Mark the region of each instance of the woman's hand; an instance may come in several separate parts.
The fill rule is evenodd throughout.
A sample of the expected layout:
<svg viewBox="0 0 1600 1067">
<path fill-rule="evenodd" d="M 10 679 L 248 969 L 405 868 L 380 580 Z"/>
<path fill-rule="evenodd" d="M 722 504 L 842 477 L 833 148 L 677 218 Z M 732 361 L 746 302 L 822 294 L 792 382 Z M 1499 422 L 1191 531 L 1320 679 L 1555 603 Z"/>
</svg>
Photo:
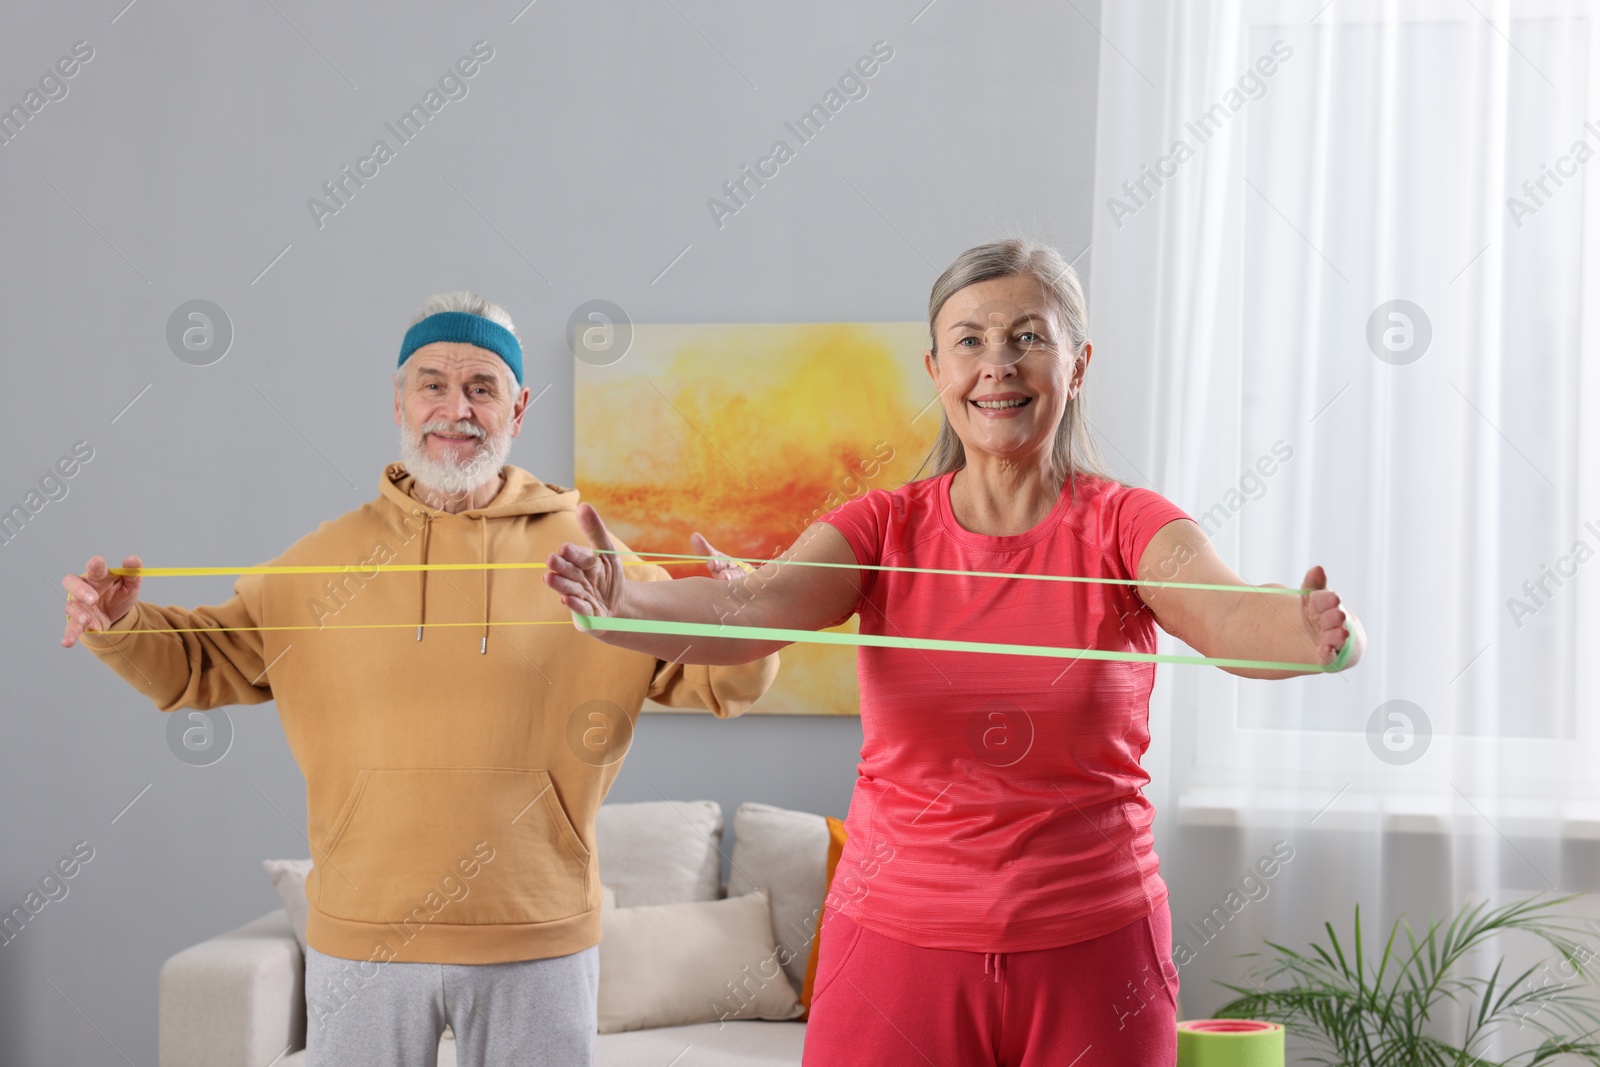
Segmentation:
<svg viewBox="0 0 1600 1067">
<path fill-rule="evenodd" d="M 589 503 L 580 503 L 577 508 L 577 520 L 594 548 L 587 548 L 568 542 L 547 558 L 546 584 L 561 594 L 561 603 L 575 613 L 600 617 L 616 617 L 622 604 L 627 581 L 621 561 L 615 553 L 615 546 L 596 510 Z"/>
<path fill-rule="evenodd" d="M 1339 595 L 1326 588 L 1326 576 L 1322 566 L 1311 567 L 1300 587 L 1310 591 L 1301 595 L 1302 614 L 1308 635 L 1316 646 L 1319 658 L 1324 663 L 1331 662 L 1347 641 L 1352 642 L 1351 653 L 1344 667 L 1354 666 L 1360 659 L 1366 643 L 1364 631 L 1357 617 L 1341 608 Z"/>
<path fill-rule="evenodd" d="M 104 631 L 129 611 L 137 600 L 141 582 L 139 577 L 111 575 L 105 557 L 97 555 L 89 560 L 83 575 L 69 575 L 64 577 L 61 584 L 67 593 L 65 630 L 61 641 L 62 647 L 72 647 L 84 631 Z M 125 556 L 122 567 L 137 568 L 143 564 L 137 555 Z"/>
<path fill-rule="evenodd" d="M 752 569 L 747 566 L 714 548 L 704 536 L 696 532 L 691 535 L 691 544 L 697 553 L 709 557 L 704 562 L 712 577 L 726 581 L 733 581 L 741 577 Z"/>
</svg>

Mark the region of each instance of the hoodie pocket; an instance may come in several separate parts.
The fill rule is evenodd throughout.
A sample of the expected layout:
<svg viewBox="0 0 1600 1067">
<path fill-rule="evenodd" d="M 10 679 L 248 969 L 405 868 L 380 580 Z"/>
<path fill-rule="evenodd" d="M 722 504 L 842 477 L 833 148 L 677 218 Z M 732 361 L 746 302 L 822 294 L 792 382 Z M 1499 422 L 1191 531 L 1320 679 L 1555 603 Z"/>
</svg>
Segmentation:
<svg viewBox="0 0 1600 1067">
<path fill-rule="evenodd" d="M 572 824 L 546 771 L 496 768 L 362 768 L 319 852 L 315 906 L 326 915 L 353 921 L 383 923 L 523 924 L 549 922 L 580 915 L 592 907 L 589 894 L 591 854 Z"/>
</svg>

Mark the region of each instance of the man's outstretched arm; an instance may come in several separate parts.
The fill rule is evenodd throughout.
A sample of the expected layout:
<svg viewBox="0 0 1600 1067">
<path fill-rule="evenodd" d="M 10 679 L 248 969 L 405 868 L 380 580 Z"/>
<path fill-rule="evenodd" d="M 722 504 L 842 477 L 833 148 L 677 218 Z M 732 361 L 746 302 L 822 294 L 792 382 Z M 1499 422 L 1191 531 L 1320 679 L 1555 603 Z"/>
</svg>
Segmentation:
<svg viewBox="0 0 1600 1067">
<path fill-rule="evenodd" d="M 260 599 L 259 575 L 242 575 L 235 583 L 235 595 L 221 605 L 188 609 L 172 606 L 161 607 L 137 600 L 141 579 L 111 574 L 103 556 L 92 557 L 82 575 L 68 575 L 61 582 L 68 595 L 63 648 L 80 642 L 163 711 L 259 703 L 272 699 L 263 652 L 263 633 L 257 629 Z M 124 557 L 123 568 L 142 566 L 138 556 Z M 189 630 L 181 633 L 138 633 L 142 630 Z"/>
</svg>

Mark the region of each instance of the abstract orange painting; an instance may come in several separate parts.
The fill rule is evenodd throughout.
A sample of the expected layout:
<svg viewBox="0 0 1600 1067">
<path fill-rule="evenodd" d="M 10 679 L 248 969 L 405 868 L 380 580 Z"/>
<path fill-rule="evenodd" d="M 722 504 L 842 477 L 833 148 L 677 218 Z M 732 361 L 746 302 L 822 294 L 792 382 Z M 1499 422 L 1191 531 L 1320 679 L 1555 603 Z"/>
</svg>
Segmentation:
<svg viewBox="0 0 1600 1067">
<path fill-rule="evenodd" d="M 698 530 L 718 549 L 735 556 L 769 559 L 784 551 L 813 520 L 846 500 L 877 488 L 893 490 L 912 478 L 932 447 L 940 420 L 935 390 L 922 365 L 928 327 L 915 322 L 799 324 L 635 324 L 624 355 L 603 366 L 581 360 L 575 366 L 575 485 L 619 538 L 637 552 L 694 553 L 689 534 Z M 859 714 L 854 648 L 848 646 L 793 644 L 782 650 L 779 678 L 750 714 Z M 669 568 L 678 577 L 708 573 L 698 563 Z M 837 629 L 854 632 L 855 617 Z M 671 710 L 647 701 L 646 710 Z"/>
</svg>

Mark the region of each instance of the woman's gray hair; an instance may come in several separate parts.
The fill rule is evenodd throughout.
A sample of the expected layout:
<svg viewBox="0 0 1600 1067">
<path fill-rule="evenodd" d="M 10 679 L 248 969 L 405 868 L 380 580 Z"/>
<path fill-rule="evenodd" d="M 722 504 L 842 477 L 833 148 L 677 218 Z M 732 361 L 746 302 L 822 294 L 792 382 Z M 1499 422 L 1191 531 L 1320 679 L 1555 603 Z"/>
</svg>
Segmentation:
<svg viewBox="0 0 1600 1067">
<path fill-rule="evenodd" d="M 432 315 L 444 312 L 462 312 L 486 318 L 517 336 L 517 332 L 512 318 L 504 308 L 470 291 L 463 290 L 437 294 L 428 298 L 408 323 L 408 328 Z M 521 388 L 509 366 L 502 363 L 505 371 L 508 397 L 515 398 Z M 402 364 L 395 370 L 394 381 L 397 387 L 404 388 L 407 364 Z"/>
<path fill-rule="evenodd" d="M 1088 340 L 1086 301 L 1077 271 L 1052 247 L 1022 238 L 1003 238 L 973 246 L 960 254 L 934 283 L 929 302 L 930 350 L 937 361 L 939 354 L 934 325 L 941 308 L 955 293 L 973 284 L 1000 277 L 1027 276 L 1036 279 L 1067 337 L 1066 355 L 1079 356 Z M 1111 481 L 1119 481 L 1106 472 L 1093 443 L 1085 407 L 1085 389 L 1081 388 L 1076 397 L 1068 399 L 1055 436 L 1051 459 L 1054 476 L 1063 483 L 1071 477 L 1074 500 L 1077 474 L 1089 474 Z M 922 469 L 932 463 L 931 479 L 966 466 L 965 448 L 941 408 L 941 423 L 936 442 L 912 481 L 920 480 Z"/>
</svg>

